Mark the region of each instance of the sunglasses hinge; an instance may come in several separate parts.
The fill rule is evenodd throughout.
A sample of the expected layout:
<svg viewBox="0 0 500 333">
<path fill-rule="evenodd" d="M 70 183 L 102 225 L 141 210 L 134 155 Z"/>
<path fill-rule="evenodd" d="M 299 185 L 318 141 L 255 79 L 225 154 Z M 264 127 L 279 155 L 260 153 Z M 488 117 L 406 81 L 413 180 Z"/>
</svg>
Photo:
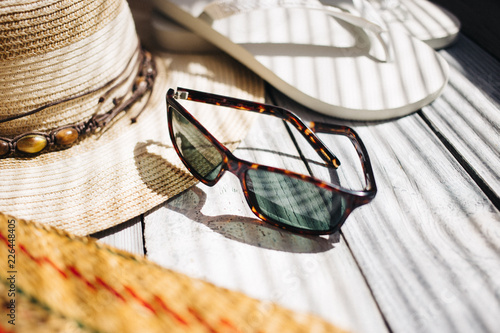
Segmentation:
<svg viewBox="0 0 500 333">
<path fill-rule="evenodd" d="M 177 99 L 187 100 L 189 96 L 189 93 L 185 91 L 176 91 L 174 97 Z"/>
</svg>

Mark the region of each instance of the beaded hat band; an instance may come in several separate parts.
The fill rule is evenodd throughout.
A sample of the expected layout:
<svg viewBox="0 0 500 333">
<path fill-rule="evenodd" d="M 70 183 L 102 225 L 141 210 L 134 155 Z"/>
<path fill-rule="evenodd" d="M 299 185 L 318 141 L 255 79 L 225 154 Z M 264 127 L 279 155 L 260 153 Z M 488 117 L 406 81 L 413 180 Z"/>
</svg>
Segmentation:
<svg viewBox="0 0 500 333">
<path fill-rule="evenodd" d="M 113 108 L 105 113 L 101 114 L 94 114 L 89 120 L 69 125 L 64 125 L 52 130 L 48 133 L 34 132 L 23 133 L 11 139 L 0 137 L 0 157 L 27 156 L 57 149 L 67 148 L 75 143 L 80 139 L 87 134 L 102 128 L 108 124 L 121 112 L 126 110 L 146 93 L 152 89 L 156 73 L 154 62 L 150 52 L 140 49 L 134 60 L 135 66 L 128 66 L 124 72 L 130 71 L 128 67 L 132 67 L 136 72 L 133 82 L 129 89 L 129 93 L 123 96 L 113 97 Z M 104 87 L 97 88 L 73 97 L 68 98 L 48 104 L 25 114 L 4 119 L 0 119 L 0 123 L 4 123 L 10 120 L 19 118 L 39 112 L 46 108 L 70 101 L 83 96 L 87 95 L 103 88 L 109 88 L 103 96 L 99 97 L 98 103 L 102 103 L 117 87 L 126 83 L 127 78 L 118 82 L 118 77 L 105 84 Z M 134 123 L 138 115 L 131 119 Z"/>
</svg>

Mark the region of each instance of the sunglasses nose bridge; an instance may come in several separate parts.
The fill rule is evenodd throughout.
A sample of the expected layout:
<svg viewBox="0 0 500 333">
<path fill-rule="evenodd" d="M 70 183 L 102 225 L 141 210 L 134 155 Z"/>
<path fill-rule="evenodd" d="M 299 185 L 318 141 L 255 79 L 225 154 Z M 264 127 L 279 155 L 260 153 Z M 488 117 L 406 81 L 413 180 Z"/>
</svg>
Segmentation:
<svg viewBox="0 0 500 333">
<path fill-rule="evenodd" d="M 224 163 L 227 169 L 226 170 L 232 173 L 239 178 L 242 178 L 245 168 L 245 164 L 240 161 L 239 159 L 234 156 L 229 156 L 227 153 L 224 157 Z"/>
</svg>

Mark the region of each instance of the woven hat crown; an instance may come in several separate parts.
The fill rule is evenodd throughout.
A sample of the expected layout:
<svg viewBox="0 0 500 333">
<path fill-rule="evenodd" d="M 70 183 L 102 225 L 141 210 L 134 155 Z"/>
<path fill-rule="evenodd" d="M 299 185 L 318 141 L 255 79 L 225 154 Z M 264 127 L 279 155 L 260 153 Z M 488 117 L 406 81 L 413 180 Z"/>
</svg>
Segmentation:
<svg viewBox="0 0 500 333">
<path fill-rule="evenodd" d="M 7 0 L 0 3 L 0 137 L 12 138 L 31 131 L 47 131 L 62 126 L 83 121 L 90 118 L 94 115 L 108 111 L 113 106 L 113 98 L 99 101 L 103 94 L 111 88 L 109 82 L 125 82 L 137 65 L 138 41 L 131 13 L 124 0 L 54 0 L 36 1 L 30 0 L 20 1 Z M 112 94 L 118 96 L 128 88 L 129 84 L 120 84 Z"/>
</svg>

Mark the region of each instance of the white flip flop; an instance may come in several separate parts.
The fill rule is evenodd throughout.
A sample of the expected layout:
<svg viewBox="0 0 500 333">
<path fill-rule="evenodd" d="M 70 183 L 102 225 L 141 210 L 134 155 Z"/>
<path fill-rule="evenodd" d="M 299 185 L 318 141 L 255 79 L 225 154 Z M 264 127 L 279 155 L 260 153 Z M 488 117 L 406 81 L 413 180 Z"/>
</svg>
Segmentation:
<svg viewBox="0 0 500 333">
<path fill-rule="evenodd" d="M 455 41 L 459 33 L 461 24 L 457 17 L 442 7 L 426 0 L 368 0 L 373 7 L 378 11 L 380 16 L 386 24 L 392 27 L 406 32 L 414 37 L 423 41 L 433 48 L 438 49 L 448 46 Z"/>
<path fill-rule="evenodd" d="M 385 28 L 383 22 L 364 0 L 336 0 L 337 6 L 331 6 L 333 0 L 322 0 L 277 0 L 255 1 L 233 0 L 154 0 L 155 8 L 235 58 L 289 97 L 314 110 L 335 117 L 357 120 L 380 120 L 403 116 L 419 109 L 436 99 L 446 84 L 448 76 L 448 63 L 430 47 L 421 41 L 391 27 Z"/>
</svg>

